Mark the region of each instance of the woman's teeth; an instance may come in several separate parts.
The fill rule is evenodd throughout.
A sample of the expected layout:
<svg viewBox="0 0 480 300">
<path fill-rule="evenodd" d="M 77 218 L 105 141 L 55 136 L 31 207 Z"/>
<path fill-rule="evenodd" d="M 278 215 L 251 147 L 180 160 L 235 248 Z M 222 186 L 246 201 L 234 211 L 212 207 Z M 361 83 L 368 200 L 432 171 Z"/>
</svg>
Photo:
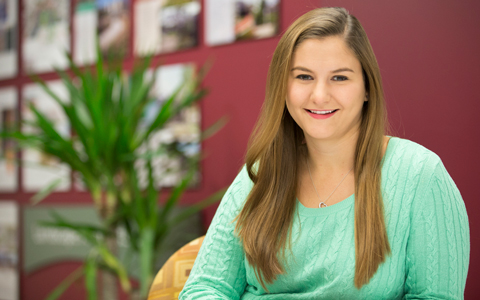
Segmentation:
<svg viewBox="0 0 480 300">
<path fill-rule="evenodd" d="M 323 115 L 332 113 L 337 110 L 323 111 L 319 111 L 307 110 L 310 112 L 316 114 Z"/>
</svg>

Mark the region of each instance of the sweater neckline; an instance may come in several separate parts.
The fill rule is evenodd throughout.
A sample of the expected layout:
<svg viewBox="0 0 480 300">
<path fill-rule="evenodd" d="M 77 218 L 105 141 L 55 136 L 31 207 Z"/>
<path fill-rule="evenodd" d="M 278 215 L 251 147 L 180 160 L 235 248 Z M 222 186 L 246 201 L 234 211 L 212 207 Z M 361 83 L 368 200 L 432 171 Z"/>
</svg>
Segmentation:
<svg viewBox="0 0 480 300">
<path fill-rule="evenodd" d="M 355 196 L 354 197 L 354 193 L 345 199 L 333 205 L 322 208 L 311 208 L 305 207 L 296 197 L 296 205 L 297 211 L 300 215 L 309 216 L 315 216 L 332 214 L 345 209 L 352 207 L 354 204 Z M 387 145 L 387 148 L 384 156 L 381 161 L 382 165 L 382 171 L 384 171 L 385 165 L 388 165 L 397 142 L 399 138 L 390 136 L 389 135 L 390 139 Z"/>
</svg>

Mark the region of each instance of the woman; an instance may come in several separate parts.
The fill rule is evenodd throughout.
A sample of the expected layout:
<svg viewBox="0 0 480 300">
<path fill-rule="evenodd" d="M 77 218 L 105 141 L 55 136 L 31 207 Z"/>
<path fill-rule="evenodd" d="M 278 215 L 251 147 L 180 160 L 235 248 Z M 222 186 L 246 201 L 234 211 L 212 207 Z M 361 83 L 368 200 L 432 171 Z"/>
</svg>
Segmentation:
<svg viewBox="0 0 480 300">
<path fill-rule="evenodd" d="M 367 37 L 358 20 L 342 8 L 321 8 L 308 12 L 292 24 L 281 39 L 275 51 L 269 71 L 265 104 L 247 151 L 246 164 L 228 190 L 218 209 L 180 299 L 409 299 L 414 298 L 463 299 L 469 256 L 469 234 L 466 210 L 460 194 L 438 156 L 423 147 L 408 140 L 385 136 L 385 108 L 379 68 Z"/>
</svg>

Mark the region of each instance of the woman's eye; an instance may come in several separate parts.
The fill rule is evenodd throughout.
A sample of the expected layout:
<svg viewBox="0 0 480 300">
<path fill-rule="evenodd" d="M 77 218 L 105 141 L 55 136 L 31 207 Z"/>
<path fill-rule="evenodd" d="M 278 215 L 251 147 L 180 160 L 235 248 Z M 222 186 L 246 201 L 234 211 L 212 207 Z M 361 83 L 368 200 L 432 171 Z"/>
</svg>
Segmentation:
<svg viewBox="0 0 480 300">
<path fill-rule="evenodd" d="M 297 78 L 304 81 L 308 80 L 312 80 L 313 79 L 312 76 L 303 74 L 299 75 L 295 77 Z"/>
<path fill-rule="evenodd" d="M 348 78 L 344 76 L 342 76 L 336 75 L 338 76 L 334 76 L 332 79 L 335 81 L 343 81 L 348 80 Z"/>
</svg>

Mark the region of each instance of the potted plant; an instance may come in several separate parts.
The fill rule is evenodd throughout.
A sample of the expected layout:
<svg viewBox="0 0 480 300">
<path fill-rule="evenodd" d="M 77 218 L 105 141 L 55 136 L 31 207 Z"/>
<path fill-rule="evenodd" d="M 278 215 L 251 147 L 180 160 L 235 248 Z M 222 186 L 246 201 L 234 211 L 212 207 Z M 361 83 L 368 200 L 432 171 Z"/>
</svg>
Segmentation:
<svg viewBox="0 0 480 300">
<path fill-rule="evenodd" d="M 195 155 L 186 157 L 187 169 L 180 183 L 167 192 L 160 192 L 155 183 L 153 159 L 166 151 L 179 151 L 175 145 L 152 150 L 145 146 L 154 133 L 161 129 L 174 117 L 203 97 L 207 92 L 201 85 L 205 68 L 190 78 L 167 99 L 163 103 L 155 114 L 145 121 L 145 111 L 156 100 L 150 93 L 156 77 L 149 75 L 150 57 L 136 64 L 130 76 L 125 76 L 121 60 L 105 61 L 97 49 L 97 62 L 92 68 L 80 68 L 68 57 L 71 72 L 56 71 L 69 92 L 70 101 L 65 101 L 53 92 L 43 80 L 35 79 L 60 106 L 71 124 L 73 135 L 66 137 L 57 132 L 52 122 L 33 105 L 29 107 L 35 118 L 26 125 L 37 128 L 37 133 L 27 133 L 19 131 L 1 133 L 3 137 L 13 138 L 22 147 L 30 147 L 57 158 L 79 174 L 84 186 L 90 193 L 102 225 L 72 223 L 53 213 L 54 221 L 44 225 L 72 229 L 91 245 L 91 250 L 82 267 L 60 284 L 48 299 L 55 299 L 77 278 L 84 276 L 89 299 L 97 299 L 97 274 L 103 274 L 102 287 L 103 299 L 116 299 L 117 278 L 123 290 L 134 298 L 146 298 L 155 272 L 155 261 L 163 242 L 173 227 L 196 212 L 220 199 L 225 190 L 220 191 L 176 214 L 172 214 L 183 193 L 195 177 L 199 156 Z M 135 292 L 132 288 L 127 269 L 117 255 L 117 240 L 116 231 L 119 226 L 125 229 L 131 249 L 138 254 L 140 286 Z M 56 182 L 35 195 L 35 201 L 43 200 L 55 187 Z M 138 164 L 141 160 L 145 177 L 140 181 Z M 223 120 L 214 125 L 203 137 L 219 128 Z M 163 201 L 158 201 L 161 193 L 164 197 Z"/>
</svg>

